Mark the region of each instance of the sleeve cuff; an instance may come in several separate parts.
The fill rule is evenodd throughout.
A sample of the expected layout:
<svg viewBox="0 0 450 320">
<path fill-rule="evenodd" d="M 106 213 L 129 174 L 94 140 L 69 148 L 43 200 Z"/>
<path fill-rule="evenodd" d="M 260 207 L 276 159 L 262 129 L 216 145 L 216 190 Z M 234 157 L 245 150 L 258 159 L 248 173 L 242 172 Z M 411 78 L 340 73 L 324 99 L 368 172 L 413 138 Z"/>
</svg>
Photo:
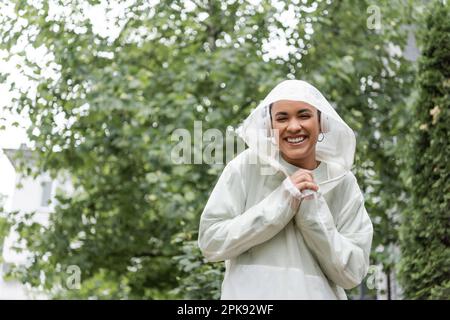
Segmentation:
<svg viewBox="0 0 450 320">
<path fill-rule="evenodd" d="M 315 193 L 314 191 L 310 190 L 305 190 L 302 192 L 296 188 L 292 181 L 291 181 L 290 177 L 287 177 L 283 182 L 284 187 L 287 189 L 292 196 L 300 200 Z"/>
</svg>

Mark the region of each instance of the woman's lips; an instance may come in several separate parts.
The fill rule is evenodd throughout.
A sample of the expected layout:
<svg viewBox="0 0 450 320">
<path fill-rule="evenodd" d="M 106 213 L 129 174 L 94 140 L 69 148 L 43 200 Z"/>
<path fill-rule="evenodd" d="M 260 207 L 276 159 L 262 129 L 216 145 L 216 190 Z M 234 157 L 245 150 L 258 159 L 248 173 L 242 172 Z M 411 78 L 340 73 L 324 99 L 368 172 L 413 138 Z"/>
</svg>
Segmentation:
<svg viewBox="0 0 450 320">
<path fill-rule="evenodd" d="M 304 144 L 304 143 L 308 138 L 308 136 L 301 135 L 303 136 L 297 136 L 284 138 L 288 145 L 293 146 L 298 146 Z"/>
</svg>

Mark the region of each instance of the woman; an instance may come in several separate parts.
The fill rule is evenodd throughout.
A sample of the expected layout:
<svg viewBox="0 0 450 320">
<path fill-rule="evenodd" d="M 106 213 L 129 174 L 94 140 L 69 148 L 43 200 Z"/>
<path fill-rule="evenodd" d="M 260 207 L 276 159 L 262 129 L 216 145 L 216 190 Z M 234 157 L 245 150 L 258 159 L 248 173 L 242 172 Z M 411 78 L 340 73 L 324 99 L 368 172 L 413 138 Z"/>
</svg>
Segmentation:
<svg viewBox="0 0 450 320">
<path fill-rule="evenodd" d="M 227 164 L 210 196 L 201 216 L 198 241 L 200 249 L 208 261 L 225 261 L 226 271 L 222 286 L 221 299 L 347 299 L 344 289 L 350 289 L 360 284 L 368 271 L 370 250 L 373 232 L 372 224 L 364 206 L 364 199 L 356 180 L 350 169 L 353 163 L 355 148 L 355 135 L 317 89 L 306 82 L 297 80 L 286 80 L 277 85 L 243 123 L 237 131 L 249 147 Z"/>
</svg>

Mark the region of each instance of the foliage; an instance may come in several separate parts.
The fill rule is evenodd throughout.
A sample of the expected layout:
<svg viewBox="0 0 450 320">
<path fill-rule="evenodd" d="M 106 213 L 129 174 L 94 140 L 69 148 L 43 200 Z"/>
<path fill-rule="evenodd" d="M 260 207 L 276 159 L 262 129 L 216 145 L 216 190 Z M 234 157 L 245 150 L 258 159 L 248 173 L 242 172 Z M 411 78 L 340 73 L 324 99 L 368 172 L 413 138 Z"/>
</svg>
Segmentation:
<svg viewBox="0 0 450 320">
<path fill-rule="evenodd" d="M 220 289 L 225 268 L 223 263 L 208 263 L 203 257 L 201 253 L 196 240 L 190 240 L 193 236 L 189 233 L 182 233 L 173 240 L 182 246 L 182 254 L 175 257 L 182 272 L 180 276 L 180 285 L 175 289 L 173 293 L 182 295 L 186 299 L 220 299 Z"/>
<path fill-rule="evenodd" d="M 414 109 L 414 121 L 410 135 L 411 144 L 410 181 L 409 187 L 412 197 L 412 203 L 404 213 L 401 234 L 401 242 L 402 256 L 400 267 L 401 282 L 404 289 L 405 297 L 411 299 L 450 299 L 450 240 L 449 236 L 450 222 L 450 187 L 449 183 L 450 163 L 450 94 L 450 7 L 437 1 L 427 15 L 426 28 L 423 38 L 424 43 L 418 79 L 419 94 Z"/>
<path fill-rule="evenodd" d="M 172 132 L 178 128 L 187 128 L 193 137 L 194 120 L 201 120 L 203 129 L 216 128 L 224 132 L 228 126 L 236 126 L 276 83 L 286 78 L 306 79 L 317 86 L 336 107 L 345 120 L 357 132 L 358 141 L 355 171 L 367 198 L 366 206 L 374 222 L 376 234 L 373 248 L 397 242 L 398 213 L 403 210 L 406 194 L 403 184 L 402 136 L 411 116 L 409 102 L 411 90 L 413 65 L 402 57 L 401 50 L 405 45 L 407 30 L 402 25 L 415 23 L 416 3 L 407 1 L 280 1 L 263 0 L 258 4 L 245 1 L 194 1 L 161 1 L 151 6 L 147 1 L 120 1 L 102 5 L 115 28 L 106 33 L 98 31 L 89 13 L 102 8 L 96 1 L 67 1 L 17 1 L 14 6 L 15 15 L 2 16 L 0 45 L 11 57 L 18 56 L 23 60 L 22 71 L 30 86 L 6 77 L 18 97 L 10 109 L 28 115 L 32 124 L 27 132 L 35 150 L 36 166 L 32 169 L 23 164 L 22 173 L 48 171 L 55 176 L 63 171 L 70 171 L 75 191 L 73 195 L 61 194 L 47 227 L 31 223 L 21 223 L 12 213 L 10 217 L 31 252 L 30 265 L 16 267 L 15 273 L 21 280 L 60 297 L 157 299 L 167 297 L 217 298 L 223 265 L 204 264 L 193 237 L 203 207 L 223 165 L 193 164 L 173 165 L 170 157 Z M 82 290 L 64 290 L 64 270 L 71 265 L 78 265 L 82 271 Z M 368 29 L 368 7 L 375 4 L 381 11 L 381 29 Z M 284 55 L 273 56 L 267 47 L 269 39 L 285 39 L 288 46 Z M 390 266 L 392 259 L 381 249 L 373 255 L 374 261 Z M 29 43 L 28 51 L 35 49 L 47 53 L 43 62 L 20 47 L 20 43 Z M 287 22 L 287 11 L 295 15 L 294 26 Z M 121 13 L 115 17 L 113 7 L 122 5 Z"/>
</svg>

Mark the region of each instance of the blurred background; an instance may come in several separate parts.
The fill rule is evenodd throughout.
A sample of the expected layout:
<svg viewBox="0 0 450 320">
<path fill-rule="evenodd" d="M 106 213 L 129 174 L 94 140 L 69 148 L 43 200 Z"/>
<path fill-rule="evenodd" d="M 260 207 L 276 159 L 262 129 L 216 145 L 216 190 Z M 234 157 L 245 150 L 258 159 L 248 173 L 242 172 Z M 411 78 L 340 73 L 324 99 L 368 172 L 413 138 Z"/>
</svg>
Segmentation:
<svg viewBox="0 0 450 320">
<path fill-rule="evenodd" d="M 118 1 L 98 0 L 3 0 L 0 7 L 0 299 L 219 299 L 224 264 L 204 262 L 196 243 L 199 218 L 210 192 L 227 161 L 175 164 L 170 156 L 176 142 L 171 138 L 175 129 L 184 129 L 192 135 L 192 154 L 202 153 L 208 141 L 194 133 L 194 121 L 201 121 L 203 131 L 214 128 L 233 136 L 233 130 L 280 80 L 302 79 L 316 85 L 358 136 L 354 169 L 375 229 L 369 273 L 360 286 L 347 291 L 350 299 L 450 299 L 450 178 L 449 112 L 450 72 L 450 7 L 447 1 L 403 0 L 289 1 L 267 0 Z"/>
</svg>

